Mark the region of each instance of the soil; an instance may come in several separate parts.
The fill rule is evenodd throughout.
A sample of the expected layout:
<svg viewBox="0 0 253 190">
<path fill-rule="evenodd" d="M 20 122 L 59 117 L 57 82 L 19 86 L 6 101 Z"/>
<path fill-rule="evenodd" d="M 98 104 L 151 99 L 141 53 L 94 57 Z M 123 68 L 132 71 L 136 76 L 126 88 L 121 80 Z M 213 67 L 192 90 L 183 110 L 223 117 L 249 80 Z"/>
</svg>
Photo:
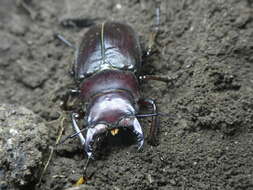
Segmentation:
<svg viewBox="0 0 253 190">
<path fill-rule="evenodd" d="M 173 85 L 159 82 L 149 81 L 142 85 L 141 91 L 144 97 L 156 99 L 161 112 L 169 113 L 171 117 L 161 116 L 160 129 L 158 137 L 159 141 L 156 147 L 146 143 L 141 151 L 136 150 L 135 144 L 127 141 L 131 135 L 124 134 L 111 138 L 106 138 L 96 152 L 96 159 L 90 163 L 89 172 L 94 174 L 82 189 L 203 189 L 253 189 L 253 29 L 253 1 L 249 0 L 166 0 L 157 2 L 140 0 L 125 1 L 83 0 L 50 1 L 20 0 L 1 0 L 0 5 L 0 102 L 10 106 L 24 106 L 39 116 L 41 120 L 31 120 L 37 124 L 43 121 L 43 126 L 50 132 L 47 147 L 54 145 L 60 127 L 64 126 L 64 137 L 73 133 L 68 115 L 59 108 L 61 96 L 72 86 L 74 80 L 67 74 L 74 57 L 74 51 L 53 37 L 58 32 L 75 44 L 79 44 L 81 38 L 88 28 L 74 27 L 66 21 L 70 19 L 85 19 L 99 23 L 108 20 L 115 20 L 129 23 L 138 33 L 143 45 L 147 46 L 148 39 L 155 22 L 155 8 L 159 3 L 161 8 L 160 21 L 160 30 L 155 48 L 159 51 L 145 62 L 144 68 L 145 74 L 157 74 L 178 77 Z M 18 189 L 30 189 L 54 190 L 71 188 L 81 176 L 86 159 L 77 138 L 66 142 L 56 148 L 52 159 L 40 185 L 38 185 L 39 178 L 36 174 L 33 178 L 26 177 L 24 182 L 11 186 L 12 180 L 8 181 L 9 185 L 1 188 Z M 142 119 L 142 124 L 146 137 L 151 119 Z M 48 154 L 43 152 L 42 161 L 47 160 Z M 66 118 L 61 126 L 61 118 Z M 13 168 L 9 167 L 9 174 Z M 39 167 L 34 169 L 38 172 Z"/>
<path fill-rule="evenodd" d="M 15 187 L 23 187 L 23 189 L 28 188 L 35 185 L 40 175 L 40 167 L 42 167 L 43 159 L 44 155 L 48 149 L 49 130 L 45 125 L 43 120 L 39 116 L 35 114 L 30 110 L 24 107 L 20 106 L 1 104 L 0 107 L 0 148 L 0 189 L 18 189 Z"/>
</svg>

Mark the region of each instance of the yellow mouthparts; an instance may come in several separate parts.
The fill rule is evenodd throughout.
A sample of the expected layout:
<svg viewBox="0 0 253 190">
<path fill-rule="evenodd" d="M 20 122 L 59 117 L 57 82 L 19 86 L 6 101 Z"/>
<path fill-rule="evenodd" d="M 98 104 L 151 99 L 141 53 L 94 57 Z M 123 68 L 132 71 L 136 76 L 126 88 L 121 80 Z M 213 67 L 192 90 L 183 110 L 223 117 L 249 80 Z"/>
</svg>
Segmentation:
<svg viewBox="0 0 253 190">
<path fill-rule="evenodd" d="M 119 130 L 120 129 L 115 128 L 117 129 L 112 129 L 111 132 L 112 135 L 114 136 L 118 134 Z"/>
<path fill-rule="evenodd" d="M 85 179 L 82 177 L 76 182 L 75 186 L 80 186 L 81 184 L 85 184 L 87 181 L 87 179 Z"/>
</svg>

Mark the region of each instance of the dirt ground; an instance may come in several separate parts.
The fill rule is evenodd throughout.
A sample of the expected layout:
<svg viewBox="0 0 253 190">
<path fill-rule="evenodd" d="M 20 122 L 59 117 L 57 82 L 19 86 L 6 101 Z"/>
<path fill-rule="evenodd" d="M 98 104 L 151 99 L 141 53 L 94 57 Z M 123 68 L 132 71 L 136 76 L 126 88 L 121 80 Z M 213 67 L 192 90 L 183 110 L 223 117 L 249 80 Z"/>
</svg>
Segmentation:
<svg viewBox="0 0 253 190">
<path fill-rule="evenodd" d="M 81 38 L 88 28 L 82 28 L 66 26 L 67 19 L 88 18 L 98 23 L 108 20 L 115 20 L 129 23 L 137 31 L 144 46 L 148 40 L 149 32 L 155 22 L 155 7 L 160 3 L 161 11 L 160 19 L 161 25 L 156 47 L 159 53 L 151 57 L 144 65 L 144 71 L 148 74 L 159 74 L 178 77 L 174 85 L 151 81 L 143 84 L 141 89 L 143 96 L 156 99 L 161 112 L 170 113 L 170 117 L 161 117 L 158 146 L 152 146 L 146 143 L 141 151 L 137 151 L 134 143 L 126 143 L 127 134 L 105 139 L 102 146 L 96 150 L 97 156 L 90 166 L 89 172 L 95 172 L 84 188 L 91 189 L 185 189 L 189 190 L 202 189 L 253 189 L 253 4 L 252 0 L 164 0 L 157 3 L 153 1 L 137 0 L 126 1 L 122 0 L 74 0 L 46 0 L 42 1 L 30 0 L 0 0 L 0 101 L 4 103 L 27 107 L 43 119 L 43 125 L 49 129 L 50 133 L 49 148 L 54 145 L 59 130 L 61 118 L 66 117 L 63 123 L 65 128 L 63 137 L 73 133 L 68 115 L 59 108 L 60 98 L 73 83 L 68 73 L 69 68 L 74 56 L 74 51 L 54 38 L 54 33 L 60 33 L 75 44 L 79 44 Z M 43 178 L 40 186 L 36 186 L 34 181 L 39 181 L 39 176 L 30 183 L 27 177 L 25 187 L 20 184 L 10 187 L 14 189 L 30 189 L 53 190 L 64 189 L 72 187 L 82 174 L 86 159 L 79 141 L 75 138 L 58 147 Z M 142 125 L 147 135 L 150 119 L 142 119 Z M 43 162 L 49 156 L 45 152 Z"/>
</svg>

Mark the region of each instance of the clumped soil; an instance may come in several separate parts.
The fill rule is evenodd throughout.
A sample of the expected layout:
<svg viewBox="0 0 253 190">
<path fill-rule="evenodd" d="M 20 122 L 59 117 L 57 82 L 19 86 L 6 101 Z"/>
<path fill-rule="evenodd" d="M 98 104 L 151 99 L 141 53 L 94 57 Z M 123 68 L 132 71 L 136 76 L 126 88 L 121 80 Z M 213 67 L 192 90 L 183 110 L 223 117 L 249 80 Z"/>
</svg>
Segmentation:
<svg viewBox="0 0 253 190">
<path fill-rule="evenodd" d="M 83 188 L 92 189 L 226 189 L 253 189 L 253 29 L 253 2 L 249 0 L 166 0 L 158 2 L 161 8 L 160 22 L 160 30 L 156 47 L 158 53 L 149 58 L 144 65 L 145 74 L 158 74 L 178 77 L 173 85 L 150 81 L 143 84 L 141 89 L 143 96 L 156 99 L 161 112 L 169 113 L 170 117 L 161 117 L 158 145 L 153 146 L 146 143 L 141 151 L 136 150 L 135 144 L 127 141 L 132 135 L 124 134 L 111 138 L 107 137 L 97 149 L 96 160 L 92 161 L 88 171 L 94 174 Z M 129 23 L 137 31 L 143 45 L 147 44 L 149 33 L 155 21 L 155 9 L 156 5 L 154 1 L 135 0 L 131 1 L 116 0 L 108 1 L 99 0 L 95 1 L 67 0 L 63 1 L 7 0 L 1 0 L 0 6 L 0 98 L 2 103 L 24 106 L 40 116 L 50 132 L 48 146 L 53 146 L 56 140 L 62 118 L 66 118 L 63 123 L 65 136 L 73 133 L 68 115 L 59 109 L 60 99 L 73 82 L 68 73 L 69 68 L 74 56 L 72 49 L 66 46 L 53 37 L 55 33 L 60 33 L 75 44 L 79 44 L 81 38 L 88 28 L 74 27 L 65 23 L 70 19 L 88 19 L 97 23 L 107 20 L 115 20 Z M 86 158 L 77 138 L 58 146 L 40 185 L 37 189 L 50 190 L 71 188 L 82 174 Z M 150 119 L 142 119 L 142 125 L 147 136 Z M 32 183 L 28 177 L 26 184 L 31 184 L 30 189 L 34 189 L 35 179 L 31 177 Z M 20 184 L 14 188 L 19 189 L 25 188 Z"/>
<path fill-rule="evenodd" d="M 43 120 L 39 116 L 35 114 L 30 110 L 24 107 L 14 105 L 0 104 L 0 173 L 0 189 L 16 189 L 21 186 L 25 189 L 35 185 L 40 175 L 40 167 L 42 167 L 44 154 L 48 151 L 48 147 L 49 131 L 45 125 Z"/>
</svg>

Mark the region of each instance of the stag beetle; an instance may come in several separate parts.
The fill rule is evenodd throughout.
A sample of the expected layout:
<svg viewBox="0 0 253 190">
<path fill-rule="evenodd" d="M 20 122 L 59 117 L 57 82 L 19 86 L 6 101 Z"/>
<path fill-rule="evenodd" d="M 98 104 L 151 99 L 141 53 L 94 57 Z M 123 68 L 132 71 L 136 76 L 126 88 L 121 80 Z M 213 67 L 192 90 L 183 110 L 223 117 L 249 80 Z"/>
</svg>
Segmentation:
<svg viewBox="0 0 253 190">
<path fill-rule="evenodd" d="M 137 139 L 138 149 L 141 148 L 144 142 L 144 135 L 140 124 L 137 118 L 139 117 L 152 116 L 149 140 L 154 141 L 159 121 L 158 116 L 159 115 L 155 101 L 151 99 L 141 98 L 139 84 L 141 80 L 158 80 L 168 82 L 175 79 L 165 76 L 142 76 L 141 73 L 143 55 L 138 37 L 132 27 L 127 24 L 116 22 L 106 22 L 93 26 L 91 26 L 84 36 L 79 47 L 76 52 L 76 58 L 73 65 L 73 75 L 75 80 L 78 84 L 78 89 L 70 91 L 73 94 L 77 94 L 81 100 L 87 104 L 85 116 L 83 117 L 85 121 L 85 128 L 80 130 L 76 120 L 81 117 L 79 113 L 72 113 L 72 124 L 75 134 L 66 138 L 78 136 L 84 148 L 85 153 L 88 155 L 88 159 L 92 157 L 93 153 L 92 145 L 97 137 L 109 130 L 113 135 L 117 134 L 120 128 L 128 128 L 136 135 Z M 146 56 L 150 54 L 153 41 L 158 32 L 159 16 L 158 14 L 156 27 L 151 36 L 151 44 L 145 54 Z M 139 114 L 142 108 L 147 106 L 152 107 L 152 113 L 146 114 Z M 68 45 L 74 47 L 70 43 L 61 36 L 56 36 Z"/>
</svg>

